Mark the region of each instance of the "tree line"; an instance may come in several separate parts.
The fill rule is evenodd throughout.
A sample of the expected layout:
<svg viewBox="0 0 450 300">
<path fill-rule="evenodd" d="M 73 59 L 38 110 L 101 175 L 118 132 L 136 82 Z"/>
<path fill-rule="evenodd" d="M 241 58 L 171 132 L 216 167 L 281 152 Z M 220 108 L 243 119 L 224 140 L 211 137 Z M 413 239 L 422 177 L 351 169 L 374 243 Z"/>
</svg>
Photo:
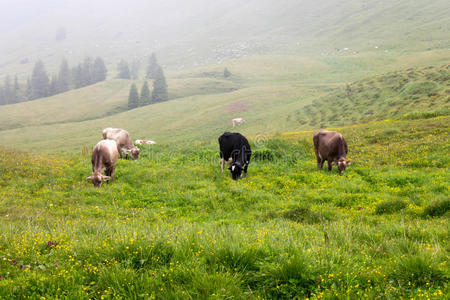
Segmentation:
<svg viewBox="0 0 450 300">
<path fill-rule="evenodd" d="M 137 87 L 135 83 L 132 84 L 130 89 L 128 101 L 128 108 L 131 109 L 135 108 L 139 106 L 143 106 L 168 100 L 168 96 L 167 85 L 162 67 L 158 63 L 154 52 L 150 57 L 146 72 L 146 79 L 153 79 L 153 87 L 152 92 L 150 97 L 150 92 L 147 80 L 143 84 L 140 95 L 139 95 Z M 127 64 L 123 59 L 118 66 L 118 78 L 131 78 L 129 77 L 121 77 L 124 75 L 130 76 L 130 72 Z"/>
<path fill-rule="evenodd" d="M 82 63 L 70 68 L 66 59 L 63 59 L 60 65 L 59 72 L 56 74 L 48 75 L 44 63 L 39 59 L 35 64 L 32 73 L 27 79 L 26 86 L 20 85 L 16 75 L 12 81 L 9 75 L 6 76 L 3 84 L 0 88 L 0 105 L 12 104 L 27 101 L 33 100 L 54 95 L 93 84 L 105 80 L 107 75 L 107 69 L 103 60 L 99 57 L 93 59 L 87 56 Z"/>
</svg>

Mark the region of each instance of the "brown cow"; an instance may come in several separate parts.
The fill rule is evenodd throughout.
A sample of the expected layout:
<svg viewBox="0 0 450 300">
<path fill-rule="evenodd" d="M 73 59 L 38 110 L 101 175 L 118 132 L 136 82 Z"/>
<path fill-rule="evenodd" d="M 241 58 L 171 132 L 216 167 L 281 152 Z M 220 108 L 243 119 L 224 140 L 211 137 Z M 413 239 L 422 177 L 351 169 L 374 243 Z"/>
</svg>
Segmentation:
<svg viewBox="0 0 450 300">
<path fill-rule="evenodd" d="M 314 149 L 317 160 L 317 166 L 321 170 L 326 159 L 328 162 L 328 170 L 331 171 L 333 165 L 338 165 L 339 174 L 342 175 L 342 173 L 351 162 L 352 161 L 347 161 L 346 156 L 348 149 L 347 144 L 344 138 L 340 133 L 331 131 L 323 130 L 319 130 L 313 135 Z"/>
<path fill-rule="evenodd" d="M 102 140 L 93 148 L 92 159 L 92 166 L 93 174 L 85 179 L 92 182 L 95 187 L 100 187 L 104 181 L 108 181 L 109 180 L 113 181 L 114 177 L 116 164 L 118 159 L 119 155 L 116 142 L 113 140 Z M 106 176 L 102 174 L 105 171 Z"/>
<path fill-rule="evenodd" d="M 134 146 L 130 137 L 130 135 L 126 130 L 117 128 L 105 128 L 103 131 L 103 139 L 108 139 L 115 140 L 117 144 L 118 151 L 121 158 L 130 154 L 131 159 L 136 160 L 138 159 L 139 153 L 140 151 L 138 147 Z"/>
</svg>

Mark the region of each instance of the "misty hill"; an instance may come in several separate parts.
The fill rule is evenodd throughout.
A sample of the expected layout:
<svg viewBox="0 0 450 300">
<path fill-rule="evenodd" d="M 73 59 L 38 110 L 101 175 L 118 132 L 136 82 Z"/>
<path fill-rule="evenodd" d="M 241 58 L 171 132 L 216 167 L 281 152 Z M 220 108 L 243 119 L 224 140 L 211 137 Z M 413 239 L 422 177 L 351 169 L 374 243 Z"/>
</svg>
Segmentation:
<svg viewBox="0 0 450 300">
<path fill-rule="evenodd" d="M 163 1 L 107 1 L 89 1 L 65 2 L 48 0 L 44 1 L 20 1 L 7 7 L 0 16 L 5 24 L 0 31 L 0 63 L 1 73 L 23 73 L 31 68 L 31 63 L 40 58 L 51 67 L 56 67 L 62 56 L 77 64 L 86 55 L 105 57 L 107 63 L 115 65 L 120 58 L 135 59 L 145 62 L 143 58 L 155 50 L 164 64 L 176 69 L 209 64 L 259 54 L 275 53 L 336 55 L 335 51 L 347 48 L 351 51 L 400 50 L 404 51 L 448 48 L 448 29 L 450 25 L 450 7 L 445 0 L 412 2 L 407 0 L 387 1 L 375 1 L 327 0 L 318 2 L 311 0 L 300 1 L 290 0 L 277 1 L 259 0 L 244 1 L 236 0 L 219 1 L 195 0 L 187 3 L 175 0 Z M 11 11 L 16 14 L 14 19 L 4 15 Z"/>
<path fill-rule="evenodd" d="M 102 129 L 110 126 L 127 128 L 134 138 L 153 139 L 163 144 L 184 143 L 190 144 L 194 141 L 210 141 L 226 130 L 234 130 L 231 126 L 231 117 L 243 116 L 248 122 L 237 130 L 249 136 L 265 135 L 302 129 L 313 129 L 338 125 L 348 125 L 358 122 L 402 117 L 406 113 L 419 113 L 418 118 L 426 111 L 432 116 L 449 113 L 448 80 L 450 73 L 448 65 L 444 66 L 408 69 L 371 77 L 346 85 L 331 86 L 275 84 L 268 86 L 259 86 L 244 88 L 223 94 L 199 95 L 182 98 L 147 106 L 105 117 L 86 121 L 69 122 L 65 121 L 48 125 L 48 119 L 40 119 L 40 125 L 23 123 L 21 128 L 0 131 L 0 139 L 3 145 L 46 152 L 57 152 L 62 150 L 79 151 L 84 145 L 91 146 L 98 140 Z M 44 99 L 35 101 L 35 105 L 41 104 L 45 107 L 48 103 Z M 96 89 L 95 85 L 86 89 Z"/>
</svg>

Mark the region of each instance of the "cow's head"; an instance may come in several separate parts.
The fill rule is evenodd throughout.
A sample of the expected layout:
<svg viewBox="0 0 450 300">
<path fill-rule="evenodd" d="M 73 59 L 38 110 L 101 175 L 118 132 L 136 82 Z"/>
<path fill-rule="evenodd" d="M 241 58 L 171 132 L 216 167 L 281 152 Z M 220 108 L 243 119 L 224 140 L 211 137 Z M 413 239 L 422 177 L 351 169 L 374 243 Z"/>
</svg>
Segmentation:
<svg viewBox="0 0 450 300">
<path fill-rule="evenodd" d="M 126 150 L 126 152 L 130 157 L 133 160 L 137 160 L 139 155 L 140 151 L 138 147 L 134 146 L 133 148 Z"/>
<path fill-rule="evenodd" d="M 340 158 L 337 163 L 338 169 L 339 170 L 339 174 L 342 175 L 342 173 L 346 168 L 347 166 L 351 164 L 351 161 L 346 160 L 346 158 Z"/>
<path fill-rule="evenodd" d="M 231 174 L 233 179 L 236 180 L 237 180 L 242 177 L 243 166 L 241 161 L 235 161 L 229 168 Z"/>
<path fill-rule="evenodd" d="M 92 182 L 95 187 L 100 187 L 104 181 L 107 181 L 111 179 L 111 177 L 109 176 L 105 176 L 103 175 L 99 172 L 95 172 L 90 176 L 86 178 L 86 179 Z"/>
</svg>

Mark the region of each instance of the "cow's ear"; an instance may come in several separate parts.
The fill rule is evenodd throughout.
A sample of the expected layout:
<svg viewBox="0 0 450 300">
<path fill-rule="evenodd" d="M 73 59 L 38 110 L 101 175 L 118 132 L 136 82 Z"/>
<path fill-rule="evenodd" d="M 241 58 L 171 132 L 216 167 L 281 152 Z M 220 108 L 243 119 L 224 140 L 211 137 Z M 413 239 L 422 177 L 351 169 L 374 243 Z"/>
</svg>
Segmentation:
<svg viewBox="0 0 450 300">
<path fill-rule="evenodd" d="M 230 170 L 232 170 L 232 167 L 230 166 L 227 168 Z"/>
<path fill-rule="evenodd" d="M 331 165 L 334 166 L 338 165 L 337 164 L 336 161 L 332 161 Z"/>
<path fill-rule="evenodd" d="M 92 179 L 92 175 L 88 177 L 86 177 L 86 181 L 87 180 L 91 181 Z"/>
<path fill-rule="evenodd" d="M 353 163 L 353 161 L 352 160 L 348 160 L 347 163 L 347 165 L 349 165 Z"/>
<path fill-rule="evenodd" d="M 102 179 L 103 181 L 107 181 L 111 179 L 111 177 L 109 176 L 104 176 L 103 174 Z"/>
</svg>

